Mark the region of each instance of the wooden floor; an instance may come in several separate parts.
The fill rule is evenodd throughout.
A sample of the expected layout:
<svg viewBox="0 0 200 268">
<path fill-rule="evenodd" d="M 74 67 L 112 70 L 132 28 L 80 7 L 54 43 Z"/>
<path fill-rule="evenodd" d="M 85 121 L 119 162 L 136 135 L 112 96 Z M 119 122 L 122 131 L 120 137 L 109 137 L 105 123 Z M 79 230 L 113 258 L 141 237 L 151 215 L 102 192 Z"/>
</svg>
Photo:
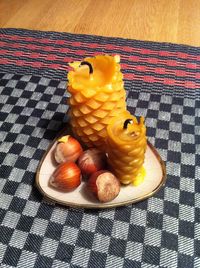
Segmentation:
<svg viewBox="0 0 200 268">
<path fill-rule="evenodd" d="M 0 27 L 5 28 L 10 27 L 43 30 L 49 30 L 65 32 L 91 34 L 107 36 L 121 37 L 135 39 L 179 43 L 200 46 L 200 0 L 0 0 Z"/>
</svg>

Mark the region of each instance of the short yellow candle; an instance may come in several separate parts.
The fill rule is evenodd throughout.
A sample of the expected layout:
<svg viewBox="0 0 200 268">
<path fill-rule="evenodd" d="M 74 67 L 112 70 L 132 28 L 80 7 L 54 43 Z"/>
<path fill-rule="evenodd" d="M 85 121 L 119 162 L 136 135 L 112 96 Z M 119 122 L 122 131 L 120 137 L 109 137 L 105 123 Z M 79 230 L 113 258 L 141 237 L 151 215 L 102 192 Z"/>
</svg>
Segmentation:
<svg viewBox="0 0 200 268">
<path fill-rule="evenodd" d="M 144 124 L 144 119 L 145 118 L 141 117 L 139 123 L 136 118 L 127 112 L 120 115 L 119 117 L 112 120 L 107 128 L 107 145 L 108 161 L 111 168 L 113 172 L 118 178 L 122 184 L 128 184 L 132 182 L 136 185 L 140 184 L 143 180 L 145 175 L 145 171 L 143 167 L 147 143 L 146 134 L 146 128 Z"/>
<path fill-rule="evenodd" d="M 68 73 L 68 91 L 72 94 L 69 99 L 70 113 L 70 120 L 73 132 L 87 147 L 97 147 L 101 149 L 105 149 L 105 141 L 107 134 L 106 128 L 112 118 L 118 116 L 119 113 L 126 110 L 126 103 L 125 99 L 126 95 L 123 80 L 123 76 L 120 70 L 119 60 L 120 61 L 119 55 L 114 57 L 106 55 L 100 55 L 92 58 L 85 58 L 83 62 L 75 62 L 69 65 L 75 69 Z"/>
</svg>

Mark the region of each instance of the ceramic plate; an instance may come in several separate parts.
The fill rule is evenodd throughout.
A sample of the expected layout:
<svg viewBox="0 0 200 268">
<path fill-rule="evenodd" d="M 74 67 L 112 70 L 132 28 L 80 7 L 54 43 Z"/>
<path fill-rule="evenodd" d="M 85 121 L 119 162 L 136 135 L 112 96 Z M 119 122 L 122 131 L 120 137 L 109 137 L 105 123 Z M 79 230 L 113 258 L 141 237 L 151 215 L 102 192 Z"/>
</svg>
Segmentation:
<svg viewBox="0 0 200 268">
<path fill-rule="evenodd" d="M 86 208 L 103 208 L 116 207 L 126 205 L 140 201 L 150 197 L 153 195 L 164 185 L 166 177 L 166 172 L 165 165 L 155 148 L 148 142 L 147 150 L 146 150 L 144 166 L 146 170 L 146 175 L 143 183 L 138 186 L 129 185 L 127 186 L 122 186 L 119 195 L 115 199 L 110 202 L 104 203 L 100 203 L 88 190 L 86 186 L 86 182 L 83 181 L 79 187 L 74 190 L 70 192 L 62 192 L 55 189 L 49 186 L 49 180 L 51 175 L 57 166 L 53 158 L 53 152 L 55 148 L 58 137 L 68 134 L 70 132 L 66 130 L 61 132 L 58 136 L 52 143 L 44 155 L 38 167 L 36 175 L 36 184 L 41 193 L 46 197 L 60 204 L 68 206 Z"/>
</svg>

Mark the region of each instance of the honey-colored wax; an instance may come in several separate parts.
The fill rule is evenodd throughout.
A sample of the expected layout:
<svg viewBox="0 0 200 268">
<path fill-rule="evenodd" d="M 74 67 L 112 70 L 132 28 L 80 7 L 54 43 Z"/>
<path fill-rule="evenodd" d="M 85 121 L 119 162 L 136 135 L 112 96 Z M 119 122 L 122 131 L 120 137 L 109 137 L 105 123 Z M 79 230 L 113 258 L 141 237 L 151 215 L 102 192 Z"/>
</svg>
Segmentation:
<svg viewBox="0 0 200 268">
<path fill-rule="evenodd" d="M 145 176 L 145 171 L 143 166 L 145 157 L 145 153 L 147 144 L 146 133 L 146 128 L 144 124 L 144 119 L 145 118 L 141 117 L 139 123 L 137 118 L 126 112 L 113 119 L 110 123 L 107 128 L 107 144 L 108 162 L 114 174 L 115 174 L 122 184 L 128 184 L 132 182 L 135 185 L 139 185 L 143 180 Z"/>
<path fill-rule="evenodd" d="M 100 55 L 92 58 L 85 58 L 83 62 L 87 62 L 91 64 L 92 68 L 92 73 L 88 65 L 81 65 L 81 62 L 75 62 L 69 65 L 74 69 L 68 73 L 68 90 L 71 95 L 69 99 L 70 113 L 70 121 L 73 132 L 77 138 L 83 142 L 87 147 L 97 147 L 105 151 L 105 142 L 107 135 L 107 127 L 109 124 L 111 119 L 117 116 L 122 112 L 126 110 L 126 103 L 125 99 L 126 95 L 123 80 L 123 76 L 120 70 L 119 56 L 114 57 L 106 55 Z"/>
</svg>

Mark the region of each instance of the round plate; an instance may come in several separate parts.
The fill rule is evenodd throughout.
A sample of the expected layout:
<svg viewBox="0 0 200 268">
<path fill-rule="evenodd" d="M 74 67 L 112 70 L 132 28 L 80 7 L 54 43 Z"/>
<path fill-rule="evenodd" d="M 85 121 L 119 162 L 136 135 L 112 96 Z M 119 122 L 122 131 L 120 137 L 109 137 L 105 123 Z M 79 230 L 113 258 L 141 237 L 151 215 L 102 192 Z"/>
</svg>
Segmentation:
<svg viewBox="0 0 200 268">
<path fill-rule="evenodd" d="M 57 190 L 53 188 L 49 185 L 49 180 L 57 165 L 56 164 L 53 157 L 53 152 L 55 148 L 58 138 L 64 135 L 70 134 L 70 130 L 71 129 L 67 128 L 59 134 L 57 138 L 51 144 L 41 160 L 37 170 L 36 177 L 36 184 L 41 193 L 46 197 L 60 204 L 68 206 L 86 208 L 94 208 L 92 209 L 105 208 L 116 207 L 126 205 L 140 201 L 150 197 L 156 193 L 164 184 L 166 179 L 166 170 L 165 165 L 155 148 L 148 141 L 147 151 L 146 149 L 144 166 L 146 171 L 146 175 L 143 183 L 138 186 L 134 186 L 131 184 L 126 186 L 122 186 L 119 195 L 115 199 L 110 202 L 104 203 L 99 202 L 88 190 L 85 181 L 82 181 L 79 187 L 74 190 L 70 192 L 64 192 Z"/>
</svg>

